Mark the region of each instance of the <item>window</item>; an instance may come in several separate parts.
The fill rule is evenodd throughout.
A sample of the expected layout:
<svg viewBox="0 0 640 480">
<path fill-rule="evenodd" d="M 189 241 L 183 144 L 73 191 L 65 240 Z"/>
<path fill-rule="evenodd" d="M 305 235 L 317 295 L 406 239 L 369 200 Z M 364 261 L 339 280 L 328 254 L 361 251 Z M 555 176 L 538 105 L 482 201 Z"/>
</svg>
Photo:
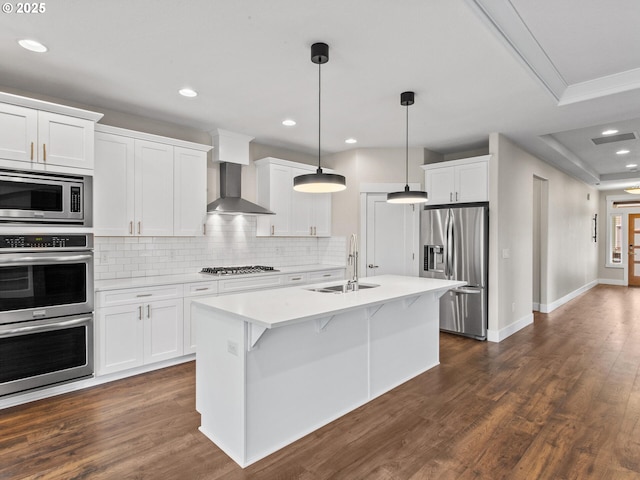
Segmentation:
<svg viewBox="0 0 640 480">
<path fill-rule="evenodd" d="M 610 247 L 609 252 L 610 256 L 609 261 L 613 264 L 621 264 L 622 260 L 621 258 L 622 254 L 622 214 L 612 214 L 610 217 L 610 236 L 609 243 Z"/>
</svg>

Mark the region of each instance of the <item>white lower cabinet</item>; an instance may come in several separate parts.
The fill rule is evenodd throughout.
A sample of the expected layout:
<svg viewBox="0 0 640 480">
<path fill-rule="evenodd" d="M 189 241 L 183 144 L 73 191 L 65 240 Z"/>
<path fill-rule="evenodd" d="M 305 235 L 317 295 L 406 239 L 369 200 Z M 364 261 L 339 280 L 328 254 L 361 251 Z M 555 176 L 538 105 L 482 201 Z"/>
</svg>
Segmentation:
<svg viewBox="0 0 640 480">
<path fill-rule="evenodd" d="M 191 317 L 191 306 L 193 301 L 212 296 L 345 279 L 345 268 L 327 270 L 302 271 L 298 273 L 278 273 L 271 275 L 217 279 L 209 281 L 106 290 L 99 290 L 96 296 L 96 373 L 100 376 L 137 368 L 196 353 L 197 331 Z"/>
<path fill-rule="evenodd" d="M 113 373 L 182 356 L 184 341 L 182 285 L 173 288 L 179 298 L 153 300 L 153 296 L 165 296 L 173 290 L 169 287 L 165 289 L 155 289 L 147 291 L 143 289 L 126 289 L 99 293 L 96 312 L 97 330 L 97 375 Z M 111 306 L 99 306 L 111 303 Z"/>
</svg>

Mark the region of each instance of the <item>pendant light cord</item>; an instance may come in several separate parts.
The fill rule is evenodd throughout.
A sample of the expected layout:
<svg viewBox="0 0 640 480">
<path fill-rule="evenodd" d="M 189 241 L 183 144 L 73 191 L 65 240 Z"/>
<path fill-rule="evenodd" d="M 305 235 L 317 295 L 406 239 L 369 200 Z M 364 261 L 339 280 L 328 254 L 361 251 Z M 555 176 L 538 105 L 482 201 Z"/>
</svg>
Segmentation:
<svg viewBox="0 0 640 480">
<path fill-rule="evenodd" d="M 318 113 L 318 119 L 319 117 L 318 126 L 318 171 L 321 171 L 321 63 L 318 63 L 318 79 L 319 77 L 318 86 L 319 84 L 318 93 L 318 106 L 319 104 Z"/>
<path fill-rule="evenodd" d="M 408 128 L 409 122 L 408 118 L 409 108 L 409 104 L 407 104 L 406 107 L 406 159 L 405 161 L 406 165 L 406 186 L 408 186 L 408 134 L 409 136 Z"/>
</svg>

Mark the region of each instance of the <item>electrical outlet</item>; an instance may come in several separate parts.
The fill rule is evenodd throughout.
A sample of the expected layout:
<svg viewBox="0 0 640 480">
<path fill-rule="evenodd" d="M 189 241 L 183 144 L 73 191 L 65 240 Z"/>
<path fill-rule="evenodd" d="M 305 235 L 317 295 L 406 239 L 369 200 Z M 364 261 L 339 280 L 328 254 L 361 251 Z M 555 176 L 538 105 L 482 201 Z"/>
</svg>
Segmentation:
<svg viewBox="0 0 640 480">
<path fill-rule="evenodd" d="M 238 344 L 235 342 L 229 340 L 227 343 L 227 349 L 229 353 L 235 356 L 238 356 Z"/>
<path fill-rule="evenodd" d="M 109 261 L 109 256 L 107 252 L 102 252 L 100 255 L 100 263 L 103 264 L 107 264 Z"/>
<path fill-rule="evenodd" d="M 281 255 L 282 251 L 281 252 L 281 247 L 276 247 L 275 250 L 275 254 L 277 255 Z"/>
</svg>

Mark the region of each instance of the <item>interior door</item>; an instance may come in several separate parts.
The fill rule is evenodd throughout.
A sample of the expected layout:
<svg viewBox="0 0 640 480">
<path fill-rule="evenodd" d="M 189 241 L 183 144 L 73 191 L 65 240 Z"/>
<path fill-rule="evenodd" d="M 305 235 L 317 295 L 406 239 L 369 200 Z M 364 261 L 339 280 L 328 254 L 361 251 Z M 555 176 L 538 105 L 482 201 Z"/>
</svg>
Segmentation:
<svg viewBox="0 0 640 480">
<path fill-rule="evenodd" d="M 629 214 L 628 242 L 629 246 L 628 255 L 628 286 L 640 286 L 640 214 Z"/>
<path fill-rule="evenodd" d="M 365 266 L 359 270 L 366 272 L 364 276 L 391 274 L 416 276 L 418 274 L 417 263 L 418 254 L 417 250 L 418 240 L 419 207 L 414 208 L 414 205 L 391 204 L 386 202 L 386 194 L 369 194 L 367 198 L 366 259 Z"/>
</svg>

